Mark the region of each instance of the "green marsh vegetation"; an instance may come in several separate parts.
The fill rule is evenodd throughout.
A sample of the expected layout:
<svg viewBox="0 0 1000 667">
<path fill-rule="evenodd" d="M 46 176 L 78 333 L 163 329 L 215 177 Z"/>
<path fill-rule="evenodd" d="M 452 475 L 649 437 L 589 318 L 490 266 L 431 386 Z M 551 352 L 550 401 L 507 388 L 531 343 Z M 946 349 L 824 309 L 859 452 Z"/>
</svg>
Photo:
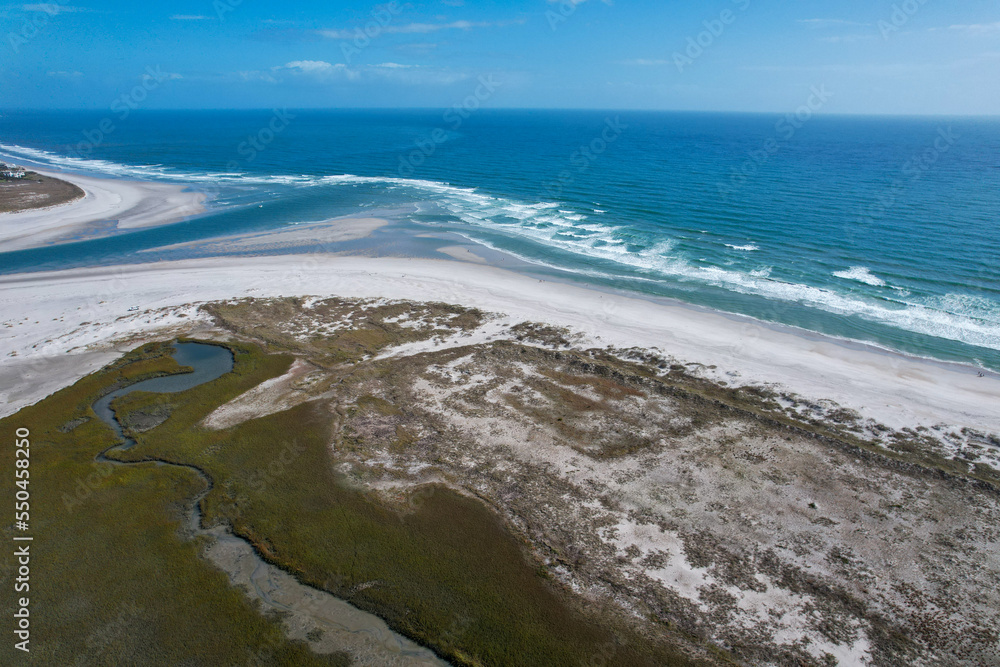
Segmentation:
<svg viewBox="0 0 1000 667">
<path fill-rule="evenodd" d="M 113 432 L 90 410 L 94 400 L 113 389 L 151 377 L 183 371 L 169 356 L 169 346 L 155 343 L 141 347 L 97 373 L 0 422 L 0 433 L 9 434 L 22 427 L 31 430 L 31 502 L 32 568 L 30 586 L 32 633 L 30 654 L 17 653 L 7 641 L 0 650 L 2 664 L 73 665 L 148 664 L 226 665 L 231 664 L 345 664 L 344 656 L 324 657 L 313 655 L 304 644 L 288 643 L 279 624 L 253 609 L 242 592 L 230 586 L 226 576 L 198 556 L 202 545 L 178 534 L 187 505 L 205 486 L 196 475 L 183 469 L 152 465 L 122 466 L 94 461 L 97 454 L 114 444 Z M 241 378 L 244 383 L 257 382 L 276 366 L 260 366 Z M 13 446 L 0 448 L 0 468 L 13 471 Z M 2 583 L 6 588 L 13 580 L 10 556 L 3 559 Z M 3 496 L 13 496 L 13 474 L 4 476 Z M 13 597 L 4 595 L 2 614 L 9 619 Z"/>
<path fill-rule="evenodd" d="M 435 484 L 419 487 L 400 504 L 346 481 L 339 466 L 352 438 L 342 430 L 356 415 L 379 415 L 400 426 L 388 436 L 400 449 L 412 446 L 409 424 L 414 418 L 405 387 L 428 359 L 367 361 L 387 346 L 476 329 L 486 317 L 482 312 L 438 304 L 378 304 L 333 300 L 309 304 L 292 299 L 215 304 L 207 308 L 221 325 L 249 343 L 225 343 L 234 352 L 235 371 L 181 394 L 132 393 L 117 400 L 112 407 L 137 446 L 107 456 L 140 465 L 119 466 L 94 460 L 113 443 L 113 432 L 91 412 L 92 402 L 110 390 L 160 374 L 181 372 L 165 344 L 149 344 L 38 404 L 0 422 L 4 433 L 26 426 L 32 433 L 33 604 L 33 658 L 41 664 L 248 664 L 344 664 L 346 656 L 316 656 L 304 644 L 287 641 L 278 620 L 263 616 L 220 571 L 198 556 L 204 544 L 181 535 L 185 512 L 206 485 L 194 471 L 149 463 L 154 459 L 197 468 L 214 483 L 201 505 L 206 525 L 223 524 L 252 543 L 263 559 L 384 619 L 395 629 L 458 664 L 690 664 L 664 637 L 724 664 L 727 656 L 653 617 L 646 626 L 666 630 L 650 637 L 564 590 L 532 555 L 530 545 L 484 502 Z M 498 341 L 484 350 L 497 369 L 526 360 L 541 373 L 527 383 L 556 406 L 544 415 L 528 404 L 514 406 L 572 441 L 583 437 L 574 416 L 602 412 L 604 400 L 614 402 L 648 393 L 674 396 L 687 405 L 682 430 L 710 425 L 737 413 L 772 428 L 817 438 L 835 447 L 992 482 L 995 476 L 930 457 L 908 437 L 886 451 L 854 428 L 853 417 L 806 420 L 787 413 L 767 390 L 732 389 L 698 378 L 670 361 L 625 350 L 562 350 L 568 343 L 563 332 L 524 327 L 523 337 L 543 348 Z M 312 401 L 218 431 L 199 426 L 213 410 L 266 380 L 285 374 L 293 360 L 292 351 L 322 370 L 323 380 L 307 389 Z M 606 446 L 586 454 L 596 459 L 624 457 L 649 445 L 625 431 L 605 434 Z M 439 364 L 468 352 L 457 349 L 431 355 Z M 372 382 L 382 388 L 383 398 L 357 392 Z M 13 470 L 13 448 L 4 448 L 0 455 Z M 11 569 L 0 572 L 8 584 Z"/>
</svg>

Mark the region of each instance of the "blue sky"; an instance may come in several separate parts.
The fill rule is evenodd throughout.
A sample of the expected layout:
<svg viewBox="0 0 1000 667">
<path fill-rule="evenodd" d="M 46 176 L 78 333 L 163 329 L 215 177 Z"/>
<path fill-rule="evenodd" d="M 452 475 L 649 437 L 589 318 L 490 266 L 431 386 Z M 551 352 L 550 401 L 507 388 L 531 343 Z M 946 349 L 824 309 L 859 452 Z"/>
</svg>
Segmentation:
<svg viewBox="0 0 1000 667">
<path fill-rule="evenodd" d="M 953 114 L 1000 114 L 1000 2 L 983 0 L 842 0 L 783 2 L 776 0 L 715 0 L 695 3 L 666 0 L 547 0 L 395 2 L 388 5 L 329 1 L 189 0 L 142 4 L 129 0 L 59 0 L 53 3 L 0 5 L 0 108 L 108 108 L 118 100 L 148 108 L 317 107 L 450 107 L 477 93 L 486 106 L 790 112 L 810 100 L 814 89 L 828 91 L 821 111 L 835 113 Z"/>
</svg>

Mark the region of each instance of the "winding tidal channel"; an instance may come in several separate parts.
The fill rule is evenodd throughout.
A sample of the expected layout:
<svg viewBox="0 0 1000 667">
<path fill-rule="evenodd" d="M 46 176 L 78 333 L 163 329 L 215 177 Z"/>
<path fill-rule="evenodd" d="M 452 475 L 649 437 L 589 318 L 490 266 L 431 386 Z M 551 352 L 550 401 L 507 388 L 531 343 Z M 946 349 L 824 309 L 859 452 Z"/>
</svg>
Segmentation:
<svg viewBox="0 0 1000 667">
<path fill-rule="evenodd" d="M 359 665 L 448 665 L 429 650 L 392 631 L 382 619 L 359 609 L 327 592 L 300 583 L 292 575 L 264 561 L 249 542 L 235 535 L 226 526 L 202 527 L 201 500 L 213 489 L 213 481 L 197 467 L 154 460 L 130 463 L 107 458 L 107 452 L 132 448 L 137 443 L 125 435 L 110 405 L 115 399 L 133 392 L 175 393 L 187 390 L 216 379 L 233 370 L 234 362 L 231 351 L 222 346 L 191 342 L 175 343 L 173 357 L 180 365 L 192 367 L 194 372 L 155 378 L 140 382 L 107 394 L 93 404 L 94 412 L 114 430 L 120 442 L 99 454 L 96 460 L 116 465 L 166 465 L 186 469 L 199 476 L 205 482 L 205 489 L 194 498 L 187 519 L 189 535 L 208 537 L 211 543 L 204 553 L 208 560 L 228 574 L 231 584 L 241 587 L 251 599 L 259 600 L 262 610 L 282 612 L 288 638 L 307 642 L 316 653 L 348 652 Z M 266 662 L 267 656 L 257 656 Z"/>
</svg>

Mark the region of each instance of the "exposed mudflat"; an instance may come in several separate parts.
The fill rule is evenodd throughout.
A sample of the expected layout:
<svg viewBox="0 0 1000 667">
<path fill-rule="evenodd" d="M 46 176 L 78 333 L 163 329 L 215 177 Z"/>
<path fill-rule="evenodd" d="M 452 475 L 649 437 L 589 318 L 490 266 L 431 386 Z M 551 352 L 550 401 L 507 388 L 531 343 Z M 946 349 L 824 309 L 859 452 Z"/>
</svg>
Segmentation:
<svg viewBox="0 0 1000 667">
<path fill-rule="evenodd" d="M 325 654 L 347 652 L 357 664 L 389 667 L 447 665 L 430 651 L 391 631 L 381 619 L 360 610 L 329 594 L 301 584 L 291 575 L 261 560 L 246 541 L 235 537 L 222 526 L 207 530 L 199 530 L 198 534 L 214 538 L 205 553 L 206 557 L 229 576 L 231 582 L 245 590 L 249 598 L 258 602 L 262 609 L 281 616 L 289 638 L 307 643 L 314 652 Z"/>
<path fill-rule="evenodd" d="M 510 322 L 490 315 L 426 305 L 296 299 L 222 304 L 208 308 L 221 330 L 302 356 L 289 374 L 255 389 L 215 412 L 208 421 L 226 425 L 313 399 L 328 407 L 335 434 L 329 448 L 332 465 L 403 513 L 444 485 L 485 501 L 528 543 L 530 555 L 582 603 L 606 606 L 649 634 L 682 633 L 720 647 L 747 664 L 991 665 L 1000 662 L 1000 495 L 991 477 L 998 441 L 995 434 L 891 430 L 830 405 L 809 404 L 759 388 L 730 389 L 700 378 L 694 371 L 643 351 L 576 349 L 572 333 Z M 960 454 L 980 451 L 978 467 Z M 345 355 L 344 340 L 357 344 Z"/>
</svg>

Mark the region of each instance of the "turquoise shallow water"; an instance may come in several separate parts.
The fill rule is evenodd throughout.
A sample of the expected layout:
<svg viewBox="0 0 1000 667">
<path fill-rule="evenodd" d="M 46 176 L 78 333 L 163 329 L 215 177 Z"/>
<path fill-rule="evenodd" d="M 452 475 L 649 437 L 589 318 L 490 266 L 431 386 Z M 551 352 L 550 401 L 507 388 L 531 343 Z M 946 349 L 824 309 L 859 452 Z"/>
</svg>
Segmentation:
<svg viewBox="0 0 1000 667">
<path fill-rule="evenodd" d="M 106 239 L 0 255 L 0 273 L 149 260 L 162 255 L 143 251 L 198 238 L 277 227 L 371 210 L 406 211 L 393 229 L 402 232 L 449 232 L 520 257 L 527 270 L 613 288 L 667 297 L 922 355 L 1000 368 L 1000 119 L 818 117 L 802 122 L 769 115 L 609 112 L 480 111 L 464 117 L 451 111 L 266 111 L 135 112 L 125 119 L 97 112 L 7 112 L 0 115 L 0 152 L 10 158 L 111 176 L 186 182 L 213 196 L 213 212 L 190 222 Z M 109 133 L 100 129 L 108 117 L 114 127 Z"/>
</svg>

